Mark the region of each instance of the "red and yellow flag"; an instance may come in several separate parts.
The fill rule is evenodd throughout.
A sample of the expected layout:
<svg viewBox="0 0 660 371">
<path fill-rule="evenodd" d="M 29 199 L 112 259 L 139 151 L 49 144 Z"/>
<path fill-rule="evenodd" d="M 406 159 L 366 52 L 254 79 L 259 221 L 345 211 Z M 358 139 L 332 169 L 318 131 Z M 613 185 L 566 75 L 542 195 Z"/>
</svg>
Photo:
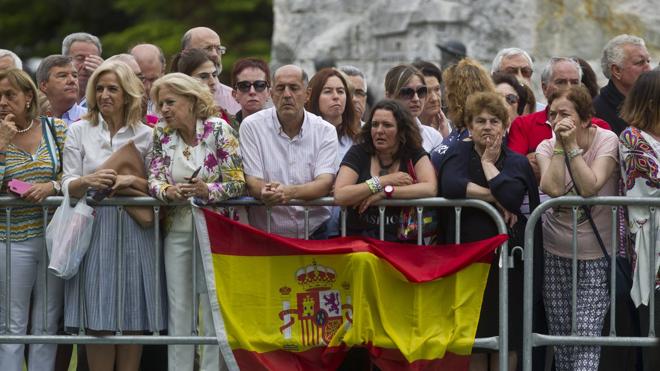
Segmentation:
<svg viewBox="0 0 660 371">
<path fill-rule="evenodd" d="M 196 212 L 196 223 L 211 295 L 217 295 L 216 330 L 227 365 L 247 370 L 320 369 L 335 369 L 342 361 L 348 348 L 358 346 L 367 347 L 374 363 L 383 370 L 420 369 L 428 368 L 454 370 L 467 369 L 479 317 L 483 294 L 494 250 L 508 238 L 504 234 L 482 241 L 457 245 L 420 246 L 387 242 L 359 237 L 350 237 L 321 241 L 306 241 L 277 236 L 240 224 L 211 211 Z"/>
</svg>

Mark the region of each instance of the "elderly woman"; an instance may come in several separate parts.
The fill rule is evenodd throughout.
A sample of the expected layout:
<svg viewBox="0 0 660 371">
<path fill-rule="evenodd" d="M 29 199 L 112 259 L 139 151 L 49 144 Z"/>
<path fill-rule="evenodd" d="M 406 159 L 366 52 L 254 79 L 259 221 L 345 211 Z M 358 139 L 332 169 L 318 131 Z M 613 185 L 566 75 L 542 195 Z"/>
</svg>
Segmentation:
<svg viewBox="0 0 660 371">
<path fill-rule="evenodd" d="M 19 69 L 0 70 L 0 176 L 3 192 L 7 192 L 10 180 L 16 179 L 30 183 L 30 189 L 18 196 L 32 203 L 38 203 L 47 197 L 58 194 L 60 188 L 61 166 L 61 155 L 66 129 L 63 121 L 37 117 L 39 110 L 36 87 L 28 75 Z M 31 320 L 31 334 L 55 335 L 62 311 L 62 281 L 50 273 L 43 279 L 49 261 L 44 257 L 43 214 L 40 207 L 18 207 L 11 210 L 11 276 L 7 277 L 5 249 L 0 249 L 0 289 L 2 293 L 0 304 L 0 321 L 7 329 L 7 334 L 26 335 L 28 320 Z M 28 356 L 29 370 L 54 370 L 56 344 L 30 344 Z M 0 370 L 21 371 L 23 366 L 24 346 L 20 344 L 0 344 Z M 6 216 L 3 212 L 0 216 L 0 239 L 3 245 L 7 241 Z M 7 279 L 10 280 L 11 299 L 9 308 L 5 307 L 5 290 Z M 9 310 L 10 324 L 3 323 Z M 43 312 L 47 313 L 47 328 L 43 321 Z M 48 295 L 44 303 L 44 292 Z"/>
<path fill-rule="evenodd" d="M 91 244 L 81 264 L 79 273 L 65 283 L 65 327 L 74 331 L 83 326 L 90 334 L 105 335 L 121 329 L 126 333 L 138 334 L 165 328 L 165 296 L 160 294 L 158 303 L 153 300 L 156 293 L 156 274 L 162 270 L 161 262 L 156 261 L 153 228 L 142 228 L 132 217 L 124 215 L 119 226 L 117 207 L 96 207 Z M 88 112 L 84 118 L 70 126 L 64 150 L 64 168 L 63 187 L 67 187 L 72 197 L 84 197 L 87 193 L 110 189 L 113 193 L 132 188 L 147 193 L 147 180 L 138 176 L 117 174 L 115 170 L 101 168 L 106 160 L 117 150 L 132 141 L 147 166 L 151 155 L 151 128 L 141 123 L 142 83 L 124 62 L 111 61 L 102 63 L 91 76 L 86 93 Z M 89 370 L 138 370 L 142 345 L 86 345 Z M 120 237 L 123 251 L 120 262 L 117 250 Z M 123 296 L 123 308 L 118 308 L 119 294 Z M 117 293 L 117 281 L 123 283 Z M 84 313 L 79 313 L 82 306 Z"/>
<path fill-rule="evenodd" d="M 625 99 L 622 110 L 622 118 L 631 125 L 622 132 L 619 141 L 619 150 L 621 162 L 621 171 L 624 182 L 626 195 L 634 197 L 660 197 L 660 175 L 658 171 L 660 163 L 660 104 L 656 101 L 660 95 L 660 69 L 641 74 Z M 646 336 L 649 326 L 648 320 L 650 300 L 655 300 L 655 328 L 656 334 L 660 333 L 659 321 L 660 315 L 660 295 L 657 288 L 660 287 L 660 277 L 658 273 L 660 266 L 660 258 L 656 258 L 655 267 L 650 266 L 649 255 L 651 249 L 655 249 L 656 256 L 660 255 L 660 217 L 656 215 L 655 226 L 650 225 L 650 213 L 647 207 L 628 206 L 629 229 L 633 237 L 637 259 L 634 269 L 631 295 L 634 303 L 639 308 L 642 336 Z M 660 365 L 660 355 L 656 349 L 644 348 L 644 370 L 653 370 L 652 365 Z M 650 272 L 656 272 L 655 297 L 650 297 L 649 276 Z M 650 240 L 650 229 L 656 229 L 655 241 Z"/>
<path fill-rule="evenodd" d="M 191 198 L 197 203 L 205 204 L 218 202 L 245 195 L 246 191 L 242 162 L 238 153 L 238 141 L 234 130 L 224 121 L 215 116 L 216 111 L 211 93 L 195 79 L 181 73 L 171 73 L 157 80 L 152 87 L 152 100 L 157 103 L 157 111 L 163 116 L 153 133 L 153 159 L 150 167 L 149 188 L 151 194 L 162 201 L 183 201 Z M 191 334 L 192 302 L 197 295 L 192 290 L 193 277 L 202 278 L 201 259 L 196 260 L 200 263 L 194 275 L 192 270 L 193 242 L 191 206 L 182 206 L 171 209 L 166 220 L 164 253 L 169 311 L 169 335 L 187 335 Z M 192 370 L 194 362 L 194 347 L 186 345 L 170 345 L 168 353 L 169 370 Z M 218 346 L 205 346 L 201 360 L 201 370 L 219 370 L 220 364 Z M 201 309 L 206 336 L 215 335 L 209 297 L 205 292 L 201 297 Z M 199 283 L 196 287 L 202 291 L 206 285 Z"/>
<path fill-rule="evenodd" d="M 442 73 L 439 67 L 432 63 L 427 61 L 420 60 L 413 63 L 413 66 L 420 70 L 424 77 L 428 92 L 427 99 L 422 112 L 419 117 L 422 124 L 430 126 L 439 131 L 443 138 L 449 136 L 450 126 L 449 121 L 445 116 L 442 110 L 442 91 L 441 87 L 442 79 Z"/>
<path fill-rule="evenodd" d="M 419 118 L 423 111 L 427 98 L 428 92 L 428 88 L 425 83 L 425 77 L 419 70 L 411 65 L 398 65 L 388 71 L 385 78 L 385 98 L 397 100 L 407 107 L 414 119 L 422 138 L 422 145 L 425 151 L 429 153 L 442 144 L 442 135 L 434 128 L 422 124 Z"/>
<path fill-rule="evenodd" d="M 591 121 L 593 111 L 591 97 L 583 86 L 572 86 L 568 89 L 559 91 L 549 97 L 549 118 L 556 136 L 540 143 L 537 149 L 536 156 L 541 173 L 541 189 L 552 198 L 569 194 L 585 196 L 612 196 L 617 194 L 618 172 L 616 168 L 618 160 L 618 141 L 616 135 L 610 131 L 594 126 Z M 544 259 L 544 274 L 543 293 L 550 335 L 565 335 L 571 334 L 571 297 L 572 257 L 573 214 L 571 207 L 558 207 L 546 211 L 543 225 Z M 578 267 L 577 304 L 577 336 L 597 336 L 601 334 L 603 319 L 608 309 L 608 264 L 586 214 L 580 209 L 577 215 L 577 249 Z M 600 346 L 556 346 L 555 358 L 557 370 L 598 370 Z M 601 236 L 606 250 L 612 251 L 610 236 L 612 225 L 609 207 L 597 206 L 591 208 L 591 216 Z"/>
<path fill-rule="evenodd" d="M 336 167 L 339 168 L 341 162 L 345 155 L 356 139 L 360 128 L 353 104 L 353 97 L 345 77 L 342 73 L 333 68 L 324 68 L 317 72 L 310 81 L 308 88 L 310 95 L 305 105 L 306 110 L 320 116 L 326 121 L 330 122 L 336 128 L 339 142 L 339 146 L 336 161 Z M 331 216 L 327 223 L 327 237 L 334 237 L 340 234 L 339 226 L 340 208 L 334 207 L 331 212 Z"/>
<path fill-rule="evenodd" d="M 379 226 L 378 209 L 370 205 L 385 198 L 405 199 L 431 197 L 436 194 L 437 186 L 434 171 L 427 154 L 422 147 L 419 127 L 410 113 L 399 101 L 384 100 L 373 106 L 369 119 L 362 128 L 357 144 L 350 148 L 342 161 L 335 183 L 335 199 L 337 204 L 344 206 L 355 206 L 348 210 L 347 223 L 349 235 L 364 235 L 378 238 Z M 398 233 L 400 208 L 387 208 L 385 219 L 385 240 L 398 241 Z"/>
<path fill-rule="evenodd" d="M 508 109 L 500 96 L 493 92 L 472 94 L 467 100 L 462 118 L 471 134 L 471 140 L 460 141 L 449 147 L 438 169 L 439 195 L 451 199 L 473 198 L 489 202 L 499 209 L 510 229 L 510 237 L 519 241 L 510 241 L 510 245 L 521 244 L 522 232 L 525 225 L 520 209 L 524 196 L 529 195 L 533 208 L 538 205 L 538 190 L 530 167 L 525 157 L 514 153 L 502 144 L 508 120 Z M 494 263 L 490 271 L 483 302 L 477 333 L 477 337 L 497 336 L 498 332 L 498 283 L 499 271 L 493 255 Z M 491 237 L 499 233 L 493 220 L 484 212 L 475 208 L 464 208 L 460 217 L 461 228 L 460 235 L 460 242 L 471 242 Z M 522 263 L 516 260 L 514 271 L 510 273 L 510 303 L 522 303 Z M 453 211 L 443 210 L 439 238 L 447 243 L 454 243 L 456 216 Z M 497 355 L 491 355 L 489 360 L 482 354 L 475 354 L 472 359 L 476 369 L 488 370 L 488 362 L 492 366 L 497 365 Z M 521 331 L 520 321 L 511 320 L 510 325 L 510 333 L 513 349 L 520 349 L 521 341 L 519 335 Z M 510 318 L 521 318 L 522 314 L 520 305 L 510 305 Z M 515 357 L 511 354 L 511 366 L 515 369 Z"/>
</svg>

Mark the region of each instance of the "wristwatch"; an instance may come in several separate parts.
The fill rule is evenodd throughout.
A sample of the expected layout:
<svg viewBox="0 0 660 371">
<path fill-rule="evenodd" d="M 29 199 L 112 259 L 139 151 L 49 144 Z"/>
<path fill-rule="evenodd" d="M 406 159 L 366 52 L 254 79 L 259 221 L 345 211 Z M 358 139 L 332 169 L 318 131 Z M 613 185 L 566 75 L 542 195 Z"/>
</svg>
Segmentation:
<svg viewBox="0 0 660 371">
<path fill-rule="evenodd" d="M 388 185 L 384 187 L 384 192 L 387 199 L 391 199 L 394 191 L 394 187 L 392 185 Z"/>
<path fill-rule="evenodd" d="M 57 195 L 61 193 L 61 187 L 60 183 L 54 180 L 52 181 L 51 182 L 53 186 L 54 191 L 55 189 L 56 195 Z"/>
</svg>

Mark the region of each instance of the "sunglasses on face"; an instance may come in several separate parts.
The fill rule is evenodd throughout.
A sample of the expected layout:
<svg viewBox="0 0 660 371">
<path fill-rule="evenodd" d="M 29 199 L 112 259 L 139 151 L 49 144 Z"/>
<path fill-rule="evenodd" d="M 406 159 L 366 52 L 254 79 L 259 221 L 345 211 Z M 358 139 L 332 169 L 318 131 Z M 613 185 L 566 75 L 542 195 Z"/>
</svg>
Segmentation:
<svg viewBox="0 0 660 371">
<path fill-rule="evenodd" d="M 519 74 L 526 78 L 531 78 L 533 71 L 531 68 L 527 67 L 509 67 L 504 70 L 508 74 L 517 75 Z"/>
<path fill-rule="evenodd" d="M 267 81 L 262 80 L 258 80 L 253 82 L 247 81 L 240 81 L 236 83 L 236 89 L 243 93 L 247 93 L 249 92 L 251 87 L 253 86 L 255 91 L 258 92 L 263 92 L 267 87 L 268 89 L 269 85 Z"/>
<path fill-rule="evenodd" d="M 519 102 L 519 98 L 517 95 L 513 94 L 508 94 L 504 96 L 504 97 L 507 103 L 511 105 L 516 104 Z"/>
<path fill-rule="evenodd" d="M 422 85 L 423 86 L 419 86 L 415 89 L 416 88 L 406 87 L 402 87 L 399 91 L 399 97 L 403 99 L 409 100 L 414 98 L 415 93 L 421 99 L 425 98 L 427 95 L 428 91 L 427 87 Z"/>
</svg>

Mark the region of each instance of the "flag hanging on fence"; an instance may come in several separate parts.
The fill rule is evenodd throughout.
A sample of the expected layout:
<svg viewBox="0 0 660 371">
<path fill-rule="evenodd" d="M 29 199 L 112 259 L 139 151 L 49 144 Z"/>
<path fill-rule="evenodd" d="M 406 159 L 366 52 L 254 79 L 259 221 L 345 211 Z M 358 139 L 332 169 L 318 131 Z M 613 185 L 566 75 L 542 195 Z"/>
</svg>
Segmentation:
<svg viewBox="0 0 660 371">
<path fill-rule="evenodd" d="M 212 211 L 197 209 L 195 213 L 196 224 L 218 339 L 223 356 L 230 369 L 263 370 L 297 369 L 301 370 L 336 369 L 351 346 L 367 347 L 373 361 L 382 370 L 426 369 L 467 370 L 493 251 L 508 238 L 502 234 L 482 241 L 457 245 L 420 246 L 387 242 L 359 237 L 350 237 L 319 241 L 296 240 L 273 235 L 233 221 Z"/>
</svg>

